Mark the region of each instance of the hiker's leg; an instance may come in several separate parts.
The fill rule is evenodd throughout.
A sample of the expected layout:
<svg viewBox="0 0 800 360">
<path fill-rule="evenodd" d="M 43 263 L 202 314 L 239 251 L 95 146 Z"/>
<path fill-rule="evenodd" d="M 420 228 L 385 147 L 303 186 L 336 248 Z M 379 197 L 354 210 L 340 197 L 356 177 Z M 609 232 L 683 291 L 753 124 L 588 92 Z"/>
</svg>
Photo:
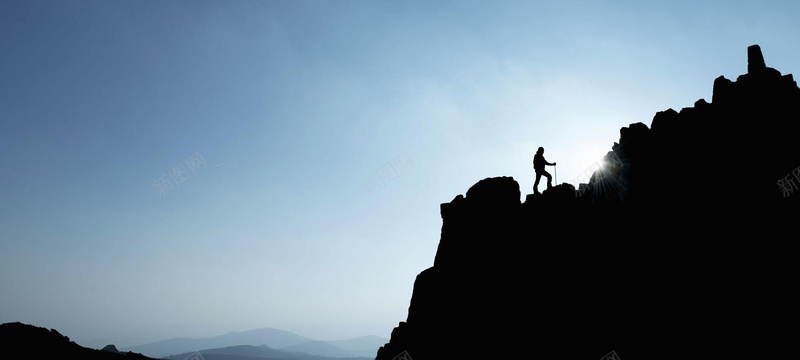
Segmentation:
<svg viewBox="0 0 800 360">
<path fill-rule="evenodd" d="M 552 187 L 552 176 L 546 171 L 542 171 L 543 175 L 546 176 L 547 180 L 547 187 L 548 189 Z"/>
<path fill-rule="evenodd" d="M 536 174 L 534 186 L 533 185 L 534 194 L 538 194 L 539 193 L 538 189 L 538 185 L 540 181 L 542 174 L 538 172 Z"/>
</svg>

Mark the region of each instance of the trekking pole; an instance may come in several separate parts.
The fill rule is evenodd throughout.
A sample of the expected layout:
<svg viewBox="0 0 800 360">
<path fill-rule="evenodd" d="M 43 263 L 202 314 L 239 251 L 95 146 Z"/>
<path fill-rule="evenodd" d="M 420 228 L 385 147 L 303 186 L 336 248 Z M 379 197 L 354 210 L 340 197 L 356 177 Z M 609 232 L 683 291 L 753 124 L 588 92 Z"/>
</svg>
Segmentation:
<svg viewBox="0 0 800 360">
<path fill-rule="evenodd" d="M 557 167 L 558 166 L 554 165 L 554 174 L 556 186 L 558 185 L 557 176 Z"/>
</svg>

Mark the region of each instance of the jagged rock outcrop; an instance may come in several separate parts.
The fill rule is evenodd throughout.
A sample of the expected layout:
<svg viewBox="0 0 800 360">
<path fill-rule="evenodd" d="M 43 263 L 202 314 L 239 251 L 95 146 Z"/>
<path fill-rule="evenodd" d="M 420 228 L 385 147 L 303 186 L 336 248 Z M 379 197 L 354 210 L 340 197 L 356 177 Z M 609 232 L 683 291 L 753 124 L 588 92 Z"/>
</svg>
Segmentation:
<svg viewBox="0 0 800 360">
<path fill-rule="evenodd" d="M 486 178 L 441 207 L 442 233 L 433 266 L 417 275 L 406 321 L 393 330 L 390 341 L 378 351 L 377 360 L 392 359 L 403 353 L 416 360 L 536 358 L 549 359 L 599 359 L 613 350 L 620 359 L 757 357 L 770 359 L 793 344 L 792 332 L 773 323 L 793 324 L 797 321 L 794 267 L 796 256 L 791 237 L 799 208 L 800 190 L 786 186 L 788 179 L 800 184 L 800 152 L 795 149 L 800 131 L 800 90 L 792 78 L 766 66 L 759 47 L 748 47 L 748 72 L 734 82 L 719 76 L 714 82 L 712 103 L 699 99 L 693 107 L 657 112 L 649 127 L 640 122 L 621 129 L 619 140 L 605 158 L 605 165 L 577 189 L 565 183 L 520 202 L 519 186 L 511 177 Z"/>
<path fill-rule="evenodd" d="M 107 345 L 102 349 L 100 350 L 113 353 L 118 353 L 116 354 L 122 353 L 117 349 L 115 345 L 111 344 L 108 345 Z"/>
</svg>

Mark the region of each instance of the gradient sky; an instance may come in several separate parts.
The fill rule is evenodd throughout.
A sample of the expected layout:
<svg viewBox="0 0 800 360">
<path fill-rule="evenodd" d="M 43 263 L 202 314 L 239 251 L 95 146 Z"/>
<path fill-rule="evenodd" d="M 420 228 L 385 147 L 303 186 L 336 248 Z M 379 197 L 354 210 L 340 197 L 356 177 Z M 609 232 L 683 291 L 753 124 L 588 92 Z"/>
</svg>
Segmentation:
<svg viewBox="0 0 800 360">
<path fill-rule="evenodd" d="M 540 145 L 549 161 L 558 161 L 557 182 L 587 182 L 583 174 L 619 140 L 619 128 L 639 121 L 649 125 L 655 112 L 691 106 L 702 97 L 710 102 L 713 80 L 722 74 L 731 80 L 746 72 L 746 46 L 760 43 L 767 65 L 786 73 L 800 72 L 800 2 L 791 1 L 156 1 L 0 1 L 0 322 L 18 321 L 56 329 L 81 344 L 126 346 L 173 337 L 200 337 L 271 326 L 325 341 L 368 335 L 388 336 L 397 322 L 405 320 L 415 276 L 433 263 L 441 228 L 439 207 L 485 177 L 514 176 L 524 195 L 532 192 L 532 156 Z M 160 179 L 171 181 L 166 193 L 153 184 Z"/>
</svg>

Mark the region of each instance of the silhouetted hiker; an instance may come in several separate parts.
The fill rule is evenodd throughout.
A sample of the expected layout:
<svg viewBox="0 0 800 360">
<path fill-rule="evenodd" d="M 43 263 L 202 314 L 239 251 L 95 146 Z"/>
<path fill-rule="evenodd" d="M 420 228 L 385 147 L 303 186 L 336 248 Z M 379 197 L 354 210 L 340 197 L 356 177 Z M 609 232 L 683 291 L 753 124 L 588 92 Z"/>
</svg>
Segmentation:
<svg viewBox="0 0 800 360">
<path fill-rule="evenodd" d="M 547 187 L 548 189 L 552 187 L 552 176 L 545 169 L 545 165 L 555 166 L 556 162 L 548 163 L 543 156 L 544 151 L 544 147 L 539 147 L 536 154 L 533 159 L 533 167 L 535 171 L 536 175 L 534 186 L 533 185 L 534 194 L 539 194 L 538 187 L 540 180 L 541 176 L 545 176 L 547 179 Z"/>
</svg>

